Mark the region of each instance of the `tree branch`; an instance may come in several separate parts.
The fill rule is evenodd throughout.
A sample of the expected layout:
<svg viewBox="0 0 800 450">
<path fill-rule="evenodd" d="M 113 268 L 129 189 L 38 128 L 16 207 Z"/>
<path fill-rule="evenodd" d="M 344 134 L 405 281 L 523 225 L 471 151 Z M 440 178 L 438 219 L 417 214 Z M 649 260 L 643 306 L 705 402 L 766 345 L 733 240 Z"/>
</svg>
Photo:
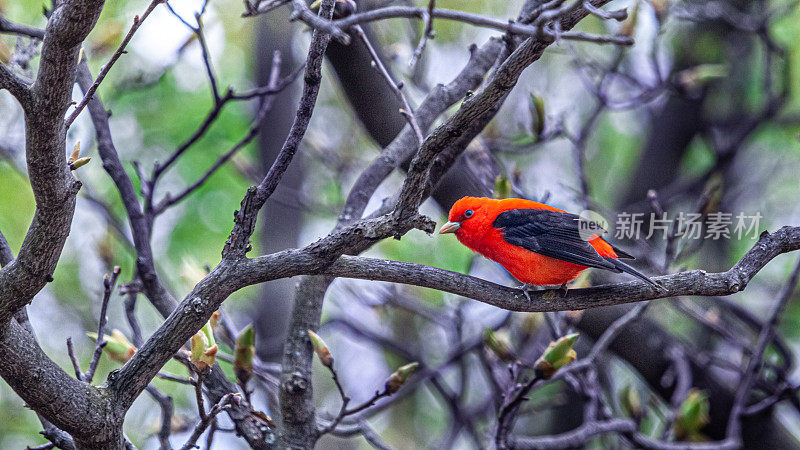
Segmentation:
<svg viewBox="0 0 800 450">
<path fill-rule="evenodd" d="M 800 260 L 798 260 L 768 320 L 762 327 L 755 350 L 752 355 L 744 375 L 740 381 L 731 411 L 726 432 L 726 439 L 741 441 L 741 416 L 745 408 L 748 396 L 763 362 L 764 354 L 769 344 L 774 338 L 782 314 L 795 291 L 800 275 Z"/>
<path fill-rule="evenodd" d="M 91 383 L 92 381 L 104 347 L 106 343 L 105 338 L 105 327 L 107 320 L 107 309 L 118 278 L 120 273 L 120 266 L 115 266 L 111 275 L 106 275 L 104 279 L 104 292 L 101 303 L 100 315 L 98 321 L 98 327 L 96 344 L 89 368 L 82 378 L 86 383 Z"/>
<path fill-rule="evenodd" d="M 57 427 L 70 433 L 77 441 L 85 443 L 103 440 L 116 433 L 111 432 L 117 421 L 113 419 L 109 422 L 110 399 L 100 390 L 73 378 L 47 357 L 31 335 L 16 322 L 12 320 L 0 339 L 0 375 L 25 402 Z M 119 439 L 121 444 L 122 434 L 120 429 L 114 440 Z"/>
<path fill-rule="evenodd" d="M 523 450 L 532 449 L 551 449 L 578 448 L 584 446 L 590 439 L 599 434 L 612 432 L 619 433 L 634 433 L 638 427 L 632 419 L 611 419 L 606 421 L 595 421 L 586 423 L 578 428 L 568 432 L 553 436 L 531 437 L 511 437 L 510 448 Z"/>
<path fill-rule="evenodd" d="M 37 412 L 37 416 L 42 425 L 43 429 L 40 433 L 49 440 L 58 448 L 65 450 L 75 450 L 73 439 L 70 435 L 59 429 L 44 417 L 41 413 Z M 33 345 L 38 346 L 34 331 L 28 317 L 26 308 L 23 308 L 15 314 L 14 318 L 21 328 L 27 332 Z M 13 254 L 4 235 L 0 232 L 0 267 L 3 267 L 13 260 Z M 76 378 L 80 378 L 80 372 L 76 369 Z M 68 337 L 67 343 L 71 345 L 71 341 Z M 74 366 L 77 367 L 77 362 Z"/>
<path fill-rule="evenodd" d="M 172 421 L 174 410 L 172 397 L 163 394 L 157 389 L 150 384 L 146 389 L 147 391 L 159 405 L 161 409 L 161 423 L 159 428 L 158 437 L 160 446 L 160 450 L 171 450 L 172 448 L 169 441 L 169 437 L 171 433 Z"/>
<path fill-rule="evenodd" d="M 212 175 L 240 150 L 244 147 L 256 137 L 264 124 L 264 119 L 272 106 L 274 94 L 280 92 L 278 89 L 280 80 L 278 78 L 280 74 L 281 59 L 280 52 L 275 51 L 273 58 L 272 70 L 268 84 L 265 89 L 255 90 L 258 92 L 266 92 L 266 94 L 260 94 L 263 98 L 256 115 L 247 134 L 218 159 L 199 179 L 185 188 L 175 196 L 168 194 L 159 204 L 154 207 L 153 214 L 157 215 L 186 198 L 193 192 L 203 185 Z M 222 99 L 231 98 L 239 98 L 230 92 Z M 244 97 L 251 98 L 246 93 Z M 283 83 L 284 87 L 289 83 Z"/>
<path fill-rule="evenodd" d="M 321 68 L 327 46 L 330 41 L 331 37 L 327 32 L 315 29 L 309 49 L 304 77 L 304 86 L 294 121 L 282 148 L 266 175 L 258 186 L 250 188 L 242 201 L 241 209 L 235 213 L 235 225 L 225 246 L 222 253 L 223 259 L 242 258 L 250 248 L 249 239 L 255 229 L 255 225 L 258 213 L 266 201 L 276 189 L 293 158 L 304 136 L 313 113 L 322 78 Z M 319 13 L 331 18 L 333 11 L 332 6 L 323 1 Z M 298 7 L 307 9 L 303 1 L 297 0 Z"/>
<path fill-rule="evenodd" d="M 530 292 L 531 301 L 527 300 L 522 290 L 502 286 L 474 277 L 433 267 L 404 262 L 344 256 L 322 272 L 326 274 L 336 276 L 394 282 L 426 287 L 464 296 L 508 310 L 532 312 L 561 311 L 577 310 L 679 296 L 727 296 L 743 290 L 755 274 L 777 255 L 800 249 L 800 227 L 784 227 L 772 234 L 764 233 L 752 249 L 727 272 L 707 273 L 699 269 L 653 278 L 664 290 L 657 290 L 645 283 L 636 281 L 581 289 L 572 289 L 563 297 L 558 289 Z"/>
<path fill-rule="evenodd" d="M 143 212 L 132 182 L 124 168 L 117 152 L 110 129 L 109 122 L 110 115 L 103 105 L 99 97 L 95 95 L 88 100 L 88 109 L 95 129 L 98 148 L 98 152 L 102 160 L 104 170 L 109 174 L 119 193 L 128 218 L 136 252 L 136 263 L 137 275 L 141 280 L 144 293 L 162 316 L 167 316 L 176 307 L 176 302 L 160 282 L 156 274 L 150 241 L 150 222 Z M 77 74 L 77 83 L 84 92 L 88 92 L 93 83 L 93 78 L 85 60 L 78 65 Z"/>
<path fill-rule="evenodd" d="M 163 317 L 167 317 L 176 309 L 177 303 L 161 283 L 155 269 L 150 240 L 151 220 L 143 212 L 131 180 L 124 168 L 117 152 L 109 126 L 110 113 L 106 111 L 99 97 L 94 95 L 87 105 L 96 133 L 99 153 L 103 162 L 103 167 L 112 179 L 119 193 L 129 221 L 137 256 L 136 260 L 137 276 L 141 281 L 141 288 L 148 299 Z M 265 435 L 256 419 L 250 412 L 250 407 L 242 402 L 231 406 L 228 412 L 240 432 L 255 449 L 264 441 Z M 206 386 L 212 399 L 217 401 L 227 393 L 235 392 L 236 388 L 223 377 L 217 377 L 213 372 L 206 380 Z M 133 331 L 134 344 L 138 347 L 142 346 L 141 331 L 135 318 L 134 309 L 137 291 L 131 290 L 125 303 L 126 312 Z M 93 79 L 85 60 L 78 65 L 77 81 L 84 93 L 92 85 Z M 294 80 L 295 76 L 290 76 L 277 84 L 280 90 Z M 258 96 L 269 95 L 269 92 L 258 91 Z"/>
<path fill-rule="evenodd" d="M 13 22 L 0 15 L 0 34 L 13 34 L 38 39 L 43 39 L 45 34 L 44 30 L 37 28 L 24 25 Z"/>
<path fill-rule="evenodd" d="M 12 72 L 11 71 L 6 64 L 0 62 L 0 90 L 5 89 L 9 91 L 20 103 L 23 107 L 24 110 L 30 106 L 31 96 L 30 87 L 19 77 Z"/>
<path fill-rule="evenodd" d="M 84 98 L 77 104 L 75 108 L 66 120 L 65 125 L 67 130 L 92 98 L 97 89 L 109 72 L 112 67 L 122 54 L 126 53 L 125 48 L 141 25 L 158 4 L 162 3 L 166 0 L 152 0 L 141 16 L 138 15 L 134 16 L 133 24 L 120 45 L 107 63 L 101 69 L 96 79 L 89 88 L 85 90 Z"/>
<path fill-rule="evenodd" d="M 65 153 L 64 114 L 71 98 L 75 66 L 80 45 L 96 22 L 103 4 L 102 0 L 73 0 L 63 2 L 52 12 L 46 29 L 38 75 L 31 89 L 29 106 L 25 109 L 26 121 L 26 153 L 29 177 L 37 208 L 32 222 L 17 258 L 0 271 L 0 330 L 15 312 L 27 303 L 50 281 L 70 228 L 75 205 L 75 196 L 80 186 L 68 169 Z M 4 66 L 0 71 L 0 80 L 7 79 L 8 70 Z"/>
<path fill-rule="evenodd" d="M 192 434 L 185 444 L 181 448 L 181 450 L 190 450 L 196 447 L 196 443 L 199 438 L 215 418 L 218 414 L 230 408 L 230 403 L 236 401 L 238 394 L 226 394 L 218 403 L 213 406 L 207 415 L 204 415 L 196 426 Z"/>
<path fill-rule="evenodd" d="M 402 84 L 396 83 L 384 65 L 364 30 L 359 26 L 354 26 L 353 30 L 362 41 L 372 57 L 373 63 L 391 89 L 402 103 L 404 108 L 399 111 L 407 120 L 414 131 L 420 146 L 424 140 L 424 136 L 415 116 L 414 111 L 407 98 L 402 91 Z"/>
</svg>

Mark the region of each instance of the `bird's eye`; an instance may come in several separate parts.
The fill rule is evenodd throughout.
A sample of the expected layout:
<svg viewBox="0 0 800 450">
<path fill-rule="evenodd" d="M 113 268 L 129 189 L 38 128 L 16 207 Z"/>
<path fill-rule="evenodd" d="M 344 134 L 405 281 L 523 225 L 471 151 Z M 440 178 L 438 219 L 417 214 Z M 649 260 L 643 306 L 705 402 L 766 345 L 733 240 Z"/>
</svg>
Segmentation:
<svg viewBox="0 0 800 450">
<path fill-rule="evenodd" d="M 473 211 L 472 210 L 468 210 L 464 212 L 464 216 L 465 218 L 469 218 L 473 215 Z"/>
</svg>

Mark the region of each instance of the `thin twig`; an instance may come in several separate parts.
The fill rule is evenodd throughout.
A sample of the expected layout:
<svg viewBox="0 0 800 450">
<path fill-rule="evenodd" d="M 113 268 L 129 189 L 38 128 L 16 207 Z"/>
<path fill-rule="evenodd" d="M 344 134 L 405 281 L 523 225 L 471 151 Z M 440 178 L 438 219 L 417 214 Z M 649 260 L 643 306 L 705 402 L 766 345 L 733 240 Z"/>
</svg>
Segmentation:
<svg viewBox="0 0 800 450">
<path fill-rule="evenodd" d="M 161 379 L 187 385 L 192 385 L 193 387 L 196 383 L 192 380 L 187 378 L 178 377 L 168 374 L 161 372 L 159 372 L 156 376 Z"/>
<path fill-rule="evenodd" d="M 84 379 L 87 383 L 91 383 L 98 365 L 101 356 L 103 348 L 106 344 L 104 337 L 105 327 L 107 320 L 107 311 L 109 302 L 121 270 L 120 266 L 115 266 L 111 275 L 106 275 L 104 279 L 104 294 L 102 299 L 97 336 L 95 349 L 93 355 L 89 368 L 84 375 Z"/>
<path fill-rule="evenodd" d="M 217 85 L 217 81 L 213 69 L 208 48 L 205 37 L 205 34 L 203 30 L 202 18 L 200 13 L 195 15 L 198 25 L 196 28 L 192 28 L 197 38 L 200 45 L 203 62 L 211 89 L 214 102 L 215 105 L 220 103 L 221 99 Z"/>
<path fill-rule="evenodd" d="M 510 397 L 505 400 L 498 415 L 497 424 L 497 430 L 495 436 L 495 444 L 498 449 L 502 449 L 507 448 L 508 435 L 510 432 L 519 407 L 523 401 L 527 400 L 527 395 L 535 385 L 543 380 L 536 374 L 523 384 L 515 386 L 515 389 Z"/>
<path fill-rule="evenodd" d="M 132 291 L 127 293 L 124 302 L 124 307 L 126 318 L 131 329 L 131 336 L 132 342 L 137 348 L 141 346 L 143 341 L 141 329 L 138 319 L 136 316 L 135 309 L 138 296 L 138 292 Z"/>
<path fill-rule="evenodd" d="M 739 384 L 729 418 L 725 437 L 730 440 L 741 440 L 741 416 L 746 407 L 746 403 L 750 390 L 759 371 L 767 346 L 775 334 L 784 309 L 792 297 L 800 278 L 800 258 L 796 264 L 780 295 L 768 321 L 763 325 L 755 351 L 749 362 L 744 376 Z"/>
<path fill-rule="evenodd" d="M 174 413 L 173 398 L 162 393 L 151 384 L 147 386 L 146 390 L 160 406 L 162 412 L 161 417 L 161 425 L 158 434 L 160 450 L 171 450 L 172 448 L 169 441 L 169 437 L 171 433 L 172 419 Z"/>
<path fill-rule="evenodd" d="M 351 409 L 347 409 L 344 411 L 344 415 L 347 416 L 359 413 L 360 412 L 375 405 L 377 401 L 381 399 L 392 395 L 388 390 L 384 389 L 383 391 L 376 391 L 374 395 L 369 399 L 361 404 Z"/>
<path fill-rule="evenodd" d="M 252 123 L 248 132 L 245 136 L 223 155 L 196 181 L 174 196 L 167 194 L 167 196 L 153 208 L 153 214 L 158 215 L 170 207 L 183 200 L 200 187 L 221 167 L 240 150 L 252 141 L 258 134 L 261 129 L 264 125 L 264 119 L 272 106 L 274 97 L 272 94 L 261 94 L 264 96 L 258 112 Z M 281 60 L 280 52 L 276 51 L 273 57 L 272 68 L 269 81 L 267 87 L 272 92 L 279 92 L 277 88 L 279 80 Z M 230 97 L 226 96 L 226 98 L 235 98 L 231 95 Z"/>
<path fill-rule="evenodd" d="M 428 40 L 434 38 L 435 34 L 433 30 L 433 15 L 435 7 L 435 0 L 429 0 L 427 13 L 424 19 L 425 25 L 424 30 L 419 43 L 414 52 L 409 63 L 412 68 L 414 66 L 424 50 L 426 44 Z"/>
<path fill-rule="evenodd" d="M 197 441 L 214 418 L 220 413 L 230 408 L 230 403 L 238 398 L 239 394 L 228 393 L 224 395 L 217 404 L 212 407 L 208 414 L 201 418 L 200 422 L 196 426 L 188 441 L 181 447 L 181 450 L 189 450 L 195 447 Z"/>
<path fill-rule="evenodd" d="M 356 414 L 374 405 L 379 399 L 393 395 L 386 387 L 383 391 L 376 391 L 372 397 L 361 404 L 351 409 L 346 408 L 351 400 L 346 394 L 340 382 L 336 370 L 331 366 L 327 366 L 331 374 L 334 382 L 340 395 L 342 402 L 339 412 L 329 425 L 318 431 L 318 436 L 322 436 L 335 430 L 337 426 L 345 417 Z"/>
<path fill-rule="evenodd" d="M 310 26 L 332 32 L 337 33 L 344 29 L 348 29 L 355 25 L 376 21 L 397 18 L 409 18 L 424 19 L 430 14 L 433 18 L 461 22 L 477 26 L 495 29 L 508 33 L 531 37 L 537 37 L 541 35 L 538 26 L 532 26 L 521 23 L 494 18 L 464 11 L 436 8 L 430 13 L 427 7 L 391 6 L 352 15 L 342 19 L 331 21 L 326 21 L 313 14 L 301 14 L 297 17 Z M 293 0 L 297 2 L 302 0 Z"/>
<path fill-rule="evenodd" d="M 325 18 L 321 17 L 310 10 L 306 4 L 305 0 L 291 0 L 293 10 L 289 20 L 295 20 L 299 19 L 314 28 L 319 29 L 334 37 L 341 43 L 346 45 L 350 43 L 350 38 L 348 34 L 343 31 L 342 27 L 337 26 L 331 21 L 331 17 Z M 320 7 L 320 14 L 324 10 Z"/>
<path fill-rule="evenodd" d="M 415 116 L 414 111 L 401 89 L 402 85 L 396 83 L 382 62 L 377 52 L 369 40 L 366 34 L 359 25 L 351 27 L 367 48 L 377 69 L 403 105 L 403 109 L 399 110 L 409 123 L 414 131 L 419 145 L 421 146 L 424 141 L 424 136 Z"/>
<path fill-rule="evenodd" d="M 557 41 L 561 39 L 566 40 L 589 42 L 600 44 L 611 44 L 623 46 L 631 46 L 634 44 L 634 40 L 628 36 L 611 36 L 595 35 L 579 32 L 559 31 L 549 26 L 543 27 L 543 32 Z"/>
<path fill-rule="evenodd" d="M 203 395 L 202 390 L 202 386 L 206 373 L 202 371 L 196 371 L 197 378 L 191 381 L 194 387 L 196 402 L 200 419 L 201 421 L 205 421 L 207 417 L 204 405 Z"/>
<path fill-rule="evenodd" d="M 272 84 L 254 89 L 238 94 L 234 90 L 230 89 L 221 98 L 219 102 L 215 104 L 203 120 L 199 127 L 193 132 L 191 136 L 178 146 L 164 163 L 156 163 L 153 172 L 152 179 L 156 180 L 183 155 L 183 153 L 203 137 L 218 117 L 224 106 L 232 100 L 249 100 L 257 97 L 264 98 L 280 92 L 297 79 L 304 69 L 304 64 L 289 75 Z"/>
<path fill-rule="evenodd" d="M 205 449 L 212 449 L 212 446 L 215 433 L 218 429 L 218 422 L 216 416 L 211 418 L 211 422 L 208 433 L 206 438 L 206 442 Z"/>
<path fill-rule="evenodd" d="M 329 425 L 318 432 L 320 436 L 328 433 L 335 429 L 337 426 L 345 416 L 345 412 L 351 399 L 346 394 L 340 382 L 336 370 L 331 366 L 326 366 L 329 370 L 336 387 L 340 395 L 342 403 L 338 414 Z"/>
<path fill-rule="evenodd" d="M 66 339 L 67 350 L 75 373 L 76 379 L 83 381 L 83 373 L 80 368 L 79 362 L 78 362 L 75 354 L 71 336 Z"/>
<path fill-rule="evenodd" d="M 0 34 L 8 33 L 9 34 L 14 34 L 39 39 L 43 39 L 46 32 L 42 29 L 31 27 L 13 22 L 6 19 L 0 14 Z"/>
<path fill-rule="evenodd" d="M 154 9 L 158 5 L 165 2 L 167 0 L 152 0 L 142 15 L 136 15 L 133 20 L 133 24 L 120 45 L 112 56 L 108 63 L 103 66 L 94 82 L 86 92 L 83 98 L 65 121 L 65 128 L 68 129 L 80 113 L 92 98 L 97 89 L 111 69 L 114 64 L 122 54 L 127 53 L 125 49 L 127 45 L 141 25 Z"/>
<path fill-rule="evenodd" d="M 606 11 L 599 8 L 594 7 L 589 1 L 584 1 L 582 5 L 585 10 L 589 11 L 593 15 L 605 20 L 612 19 L 618 21 L 623 21 L 628 18 L 628 14 L 626 9 L 623 9 L 611 11 Z"/>
</svg>

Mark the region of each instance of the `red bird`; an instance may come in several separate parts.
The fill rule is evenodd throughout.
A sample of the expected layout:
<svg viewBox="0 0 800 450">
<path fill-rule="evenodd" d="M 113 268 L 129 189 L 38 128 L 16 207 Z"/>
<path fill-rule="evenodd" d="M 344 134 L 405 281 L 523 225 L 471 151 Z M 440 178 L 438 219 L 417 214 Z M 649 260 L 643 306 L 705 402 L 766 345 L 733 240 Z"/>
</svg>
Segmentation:
<svg viewBox="0 0 800 450">
<path fill-rule="evenodd" d="M 631 274 L 657 287 L 656 283 L 630 266 L 617 259 L 633 257 L 608 243 L 600 236 L 592 234 L 587 242 L 579 230 L 579 216 L 542 203 L 517 198 L 498 200 L 486 198 L 464 197 L 456 202 L 450 210 L 448 221 L 440 228 L 439 234 L 454 233 L 460 242 L 469 248 L 502 265 L 518 280 L 528 286 L 560 285 L 566 290 L 566 283 L 575 279 L 581 272 L 590 267 Z"/>
</svg>

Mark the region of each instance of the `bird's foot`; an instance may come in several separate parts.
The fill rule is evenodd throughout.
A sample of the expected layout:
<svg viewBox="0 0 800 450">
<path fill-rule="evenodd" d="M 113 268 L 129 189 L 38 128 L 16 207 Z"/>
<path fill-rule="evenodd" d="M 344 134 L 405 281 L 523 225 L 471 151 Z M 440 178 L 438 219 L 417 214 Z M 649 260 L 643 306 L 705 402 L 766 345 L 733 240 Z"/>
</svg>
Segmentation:
<svg viewBox="0 0 800 450">
<path fill-rule="evenodd" d="M 533 302 L 530 295 L 530 291 L 533 290 L 533 285 L 526 283 L 524 284 L 523 284 L 521 288 L 525 296 L 529 302 Z"/>
<path fill-rule="evenodd" d="M 563 283 L 560 287 L 561 295 L 563 297 L 561 298 L 566 297 L 569 287 L 568 289 L 567 283 Z"/>
</svg>

